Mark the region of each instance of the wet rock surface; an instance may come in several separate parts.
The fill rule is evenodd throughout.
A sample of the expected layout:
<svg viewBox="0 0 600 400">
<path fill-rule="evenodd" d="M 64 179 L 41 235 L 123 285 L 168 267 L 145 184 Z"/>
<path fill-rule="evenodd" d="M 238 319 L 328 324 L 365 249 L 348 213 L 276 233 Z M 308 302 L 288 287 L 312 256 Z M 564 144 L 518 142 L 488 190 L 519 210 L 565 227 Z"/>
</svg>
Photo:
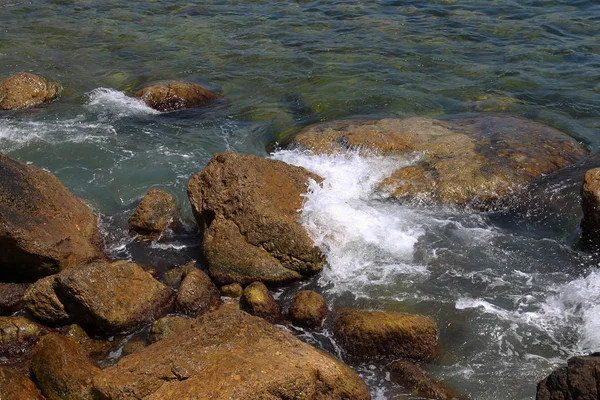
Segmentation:
<svg viewBox="0 0 600 400">
<path fill-rule="evenodd" d="M 0 80 L 0 110 L 14 110 L 38 106 L 52 101 L 58 98 L 62 92 L 62 88 L 58 83 L 50 81 L 42 77 L 29 73 L 21 72 Z"/>
<path fill-rule="evenodd" d="M 203 251 L 211 276 L 221 285 L 237 282 L 243 284 L 259 281 L 267 283 L 283 283 L 299 279 L 303 276 L 313 274 L 321 270 L 323 266 L 322 255 L 299 222 L 302 195 L 306 192 L 308 179 L 321 180 L 304 169 L 273 160 L 264 159 L 254 156 L 226 152 L 215 154 L 205 169 L 192 177 L 188 185 L 188 193 L 194 214 L 203 235 Z"/>
<path fill-rule="evenodd" d="M 458 395 L 450 388 L 446 385 L 434 379 L 417 365 L 407 361 L 397 361 L 390 364 L 387 369 L 390 373 L 390 379 L 394 382 L 402 386 L 411 392 L 411 394 L 427 399 L 443 400 L 462 399 L 467 399 L 467 397 Z"/>
<path fill-rule="evenodd" d="M 312 328 L 317 328 L 321 326 L 328 311 L 328 307 L 324 298 L 319 294 L 313 291 L 307 290 L 302 290 L 295 297 L 289 311 L 290 317 L 294 325 Z"/>
<path fill-rule="evenodd" d="M 23 299 L 26 291 L 29 286 L 28 284 L 20 284 L 0 283 L 0 315 L 9 315 L 20 309 L 23 305 Z"/>
<path fill-rule="evenodd" d="M 44 399 L 40 394 L 34 384 L 29 378 L 18 372 L 4 367 L 0 366 L 0 399 L 13 400 L 42 400 Z"/>
<path fill-rule="evenodd" d="M 148 85 L 134 93 L 134 97 L 140 98 L 151 108 L 161 111 L 171 111 L 189 108 L 201 107 L 221 97 L 222 96 L 192 82 L 180 80 L 173 80 L 159 82 Z"/>
<path fill-rule="evenodd" d="M 179 209 L 172 195 L 162 190 L 152 188 L 144 196 L 136 208 L 133 214 L 129 219 L 129 223 L 134 230 L 142 234 L 149 233 L 159 233 L 168 227 L 178 216 Z"/>
<path fill-rule="evenodd" d="M 334 334 L 344 349 L 352 356 L 360 359 L 399 358 L 421 361 L 429 360 L 435 356 L 439 349 L 439 341 L 437 329 L 434 322 L 430 318 L 419 315 L 402 314 L 393 312 L 373 311 L 366 311 L 355 309 L 343 308 L 337 310 L 334 322 Z"/>
<path fill-rule="evenodd" d="M 220 288 L 220 294 L 223 296 L 231 298 L 237 298 L 241 297 L 243 293 L 243 289 L 241 285 L 237 283 L 232 283 L 234 284 L 225 285 Z"/>
<path fill-rule="evenodd" d="M 88 206 L 68 192 L 55 176 L 37 167 L 20 162 L 0 154 L 0 249 L 0 280 L 7 282 L 33 281 L 39 278 L 56 273 L 64 269 L 101 256 L 97 246 L 99 239 L 96 218 Z"/>
<path fill-rule="evenodd" d="M 279 306 L 266 286 L 260 282 L 254 282 L 244 289 L 241 301 L 241 306 L 251 314 L 266 319 L 267 321 L 274 322 L 280 318 L 281 311 Z"/>
<path fill-rule="evenodd" d="M 441 120 L 417 117 L 402 119 L 360 120 L 344 120 L 321 123 L 303 129 L 293 140 L 291 145 L 309 149 L 316 153 L 330 153 L 358 148 L 364 154 L 378 154 L 390 157 L 398 157 L 398 169 L 379 184 L 379 191 L 398 200 L 403 200 L 426 204 L 435 203 L 472 207 L 486 210 L 508 205 L 523 187 L 544 175 L 583 159 L 588 153 L 576 140 L 551 127 L 512 115 L 484 114 L 472 117 Z M 414 159 L 410 166 L 402 165 L 401 159 Z"/>
<path fill-rule="evenodd" d="M 577 356 L 569 359 L 566 366 L 560 367 L 552 372 L 550 375 L 538 383 L 537 387 L 536 400 L 587 400 L 598 399 L 600 392 L 598 389 L 600 385 L 600 354 L 595 354 L 591 356 Z"/>
<path fill-rule="evenodd" d="M 154 343 L 170 336 L 188 327 L 193 323 L 193 320 L 188 318 L 177 316 L 168 316 L 159 319 L 153 323 L 149 335 L 149 342 Z"/>
<path fill-rule="evenodd" d="M 175 311 L 184 314 L 195 317 L 218 308 L 221 303 L 220 294 L 219 290 L 207 275 L 202 271 L 198 269 L 193 269 L 187 273 L 178 291 L 175 302 Z"/>
<path fill-rule="evenodd" d="M 15 355 L 24 353 L 28 348 L 34 344 L 44 332 L 43 328 L 39 325 L 23 317 L 15 316 L 9 316 L 5 317 L 0 317 L 0 355 Z"/>
<path fill-rule="evenodd" d="M 65 309 L 64 306 L 57 296 L 55 290 L 55 286 L 57 275 L 53 275 L 40 279 L 31 285 L 26 291 L 24 299 L 24 308 L 33 318 L 45 324 L 50 325 L 66 324 L 70 320 L 70 316 Z"/>
<path fill-rule="evenodd" d="M 191 326 L 136 353 L 122 359 L 115 365 L 104 370 L 94 377 L 94 385 L 101 398 L 158 399 L 193 398 L 228 399 L 232 398 L 245 399 L 370 399 L 366 385 L 351 368 L 259 318 L 254 317 L 225 305 L 215 312 L 203 315 Z"/>
<path fill-rule="evenodd" d="M 583 212 L 583 217 L 581 224 L 582 233 L 584 240 L 600 243 L 600 168 L 594 168 L 586 172 L 581 192 L 582 198 L 581 204 Z"/>
</svg>

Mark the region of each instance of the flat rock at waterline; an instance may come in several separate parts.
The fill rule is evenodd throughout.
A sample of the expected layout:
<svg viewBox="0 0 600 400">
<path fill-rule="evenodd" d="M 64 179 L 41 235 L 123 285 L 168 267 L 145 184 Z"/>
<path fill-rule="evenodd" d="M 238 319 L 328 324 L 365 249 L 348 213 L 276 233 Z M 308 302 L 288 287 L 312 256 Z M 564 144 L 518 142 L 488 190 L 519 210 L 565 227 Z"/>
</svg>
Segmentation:
<svg viewBox="0 0 600 400">
<path fill-rule="evenodd" d="M 14 110 L 38 106 L 52 101 L 58 98 L 62 92 L 62 88 L 58 83 L 50 81 L 42 77 L 30 73 L 22 72 L 10 76 L 0 81 L 0 110 Z"/>
<path fill-rule="evenodd" d="M 205 169 L 191 178 L 188 187 L 188 193 L 193 212 L 203 234 L 203 252 L 209 268 L 210 275 L 221 285 L 237 282 L 243 284 L 259 281 L 267 283 L 280 283 L 295 280 L 322 270 L 324 258 L 299 221 L 303 198 L 309 179 L 322 180 L 302 168 L 289 165 L 283 162 L 229 152 L 215 154 Z"/>
<path fill-rule="evenodd" d="M 96 244 L 100 241 L 95 216 L 89 207 L 70 193 L 55 176 L 37 167 L 20 162 L 0 154 L 0 250 L 0 281 L 33 281 L 39 278 L 56 273 L 64 269 L 101 256 Z"/>
<path fill-rule="evenodd" d="M 405 200 L 428 204 L 437 203 L 487 209 L 508 205 L 518 191 L 541 176 L 583 159 L 587 154 L 586 150 L 574 139 L 554 128 L 513 115 L 484 115 L 471 117 L 440 120 L 416 117 L 400 119 L 364 120 L 343 120 L 321 123 L 307 127 L 298 133 L 290 144 L 309 149 L 316 153 L 330 153 L 358 148 L 364 154 L 377 154 L 388 156 L 417 158 L 412 165 L 401 167 L 379 184 L 379 191 L 398 200 Z"/>
<path fill-rule="evenodd" d="M 151 345 L 135 354 L 123 358 L 115 365 L 104 370 L 94 377 L 94 386 L 101 398 L 112 399 L 151 399 L 155 400 L 188 399 L 299 399 L 369 399 L 370 395 L 364 382 L 350 367 L 259 318 L 255 317 L 229 306 L 223 306 L 219 310 L 199 317 L 196 322 L 184 330 Z"/>
</svg>

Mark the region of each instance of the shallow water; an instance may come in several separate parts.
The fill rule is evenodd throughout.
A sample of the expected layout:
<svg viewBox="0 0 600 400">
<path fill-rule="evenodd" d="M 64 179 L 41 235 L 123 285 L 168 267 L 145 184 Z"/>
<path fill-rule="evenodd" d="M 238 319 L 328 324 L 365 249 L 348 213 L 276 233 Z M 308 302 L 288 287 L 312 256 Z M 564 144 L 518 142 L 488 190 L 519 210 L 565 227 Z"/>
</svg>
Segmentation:
<svg viewBox="0 0 600 400">
<path fill-rule="evenodd" d="M 60 81 L 65 89 L 64 99 L 41 109 L 0 113 L 0 151 L 55 173 L 71 191 L 92 203 L 102 214 L 102 225 L 112 257 L 136 259 L 159 269 L 200 256 L 193 230 L 185 235 L 168 235 L 155 242 L 138 242 L 128 235 L 126 221 L 139 198 L 153 185 L 173 192 L 189 218 L 185 187 L 191 175 L 201 170 L 215 152 L 229 150 L 265 156 L 302 126 L 318 121 L 349 117 L 443 116 L 482 112 L 511 112 L 557 127 L 586 144 L 595 155 L 600 145 L 600 4 L 595 1 L 526 1 L 481 2 L 466 0 L 348 2 L 344 1 L 219 1 L 195 2 L 158 0 L 142 2 L 37 0 L 0 2 L 0 77 L 25 69 Z M 578 248 L 580 168 L 546 180 L 522 210 L 508 214 L 477 214 L 447 209 L 401 206 L 385 201 L 385 194 L 374 192 L 374 183 L 392 170 L 415 160 L 362 158 L 350 153 L 328 158 L 280 150 L 273 156 L 308 168 L 328 178 L 324 188 L 313 187 L 301 217 L 314 238 L 327 252 L 329 265 L 320 277 L 305 284 L 324 292 L 331 304 L 364 306 L 432 315 L 440 329 L 444 352 L 428 369 L 474 399 L 533 399 L 536 382 L 571 355 L 600 350 L 600 337 L 594 317 L 600 305 L 600 274 L 596 255 Z M 189 79 L 225 94 L 225 98 L 207 108 L 160 114 L 125 96 L 146 82 L 173 78 Z M 380 365 L 357 366 L 378 399 L 393 398 L 403 391 L 388 383 Z M 337 353 L 327 329 L 323 334 L 298 334 Z M 288 302 L 291 289 L 280 294 Z"/>
</svg>

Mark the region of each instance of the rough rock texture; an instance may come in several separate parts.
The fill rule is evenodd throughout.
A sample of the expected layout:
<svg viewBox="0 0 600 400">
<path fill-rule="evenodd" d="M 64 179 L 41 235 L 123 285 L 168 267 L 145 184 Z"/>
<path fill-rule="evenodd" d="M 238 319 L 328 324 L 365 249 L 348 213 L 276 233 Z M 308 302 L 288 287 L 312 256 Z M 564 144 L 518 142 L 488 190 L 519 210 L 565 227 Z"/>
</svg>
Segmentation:
<svg viewBox="0 0 600 400">
<path fill-rule="evenodd" d="M 582 234 L 585 240 L 600 241 L 600 168 L 595 168 L 586 172 L 583 185 L 581 191 L 582 199 L 581 203 L 583 211 L 583 218 L 581 224 Z"/>
<path fill-rule="evenodd" d="M 172 268 L 165 272 L 163 279 L 166 285 L 172 288 L 176 288 L 179 287 L 182 281 L 186 274 L 195 269 L 196 269 L 194 260 L 185 264 L 176 266 Z"/>
<path fill-rule="evenodd" d="M 261 282 L 254 282 L 244 289 L 241 301 L 244 308 L 250 312 L 250 314 L 263 318 L 271 322 L 277 321 L 280 317 L 281 311 L 279 306 L 265 285 Z"/>
<path fill-rule="evenodd" d="M 191 178 L 188 187 L 188 193 L 194 214 L 203 234 L 203 251 L 212 277 L 221 285 L 235 282 L 243 284 L 259 281 L 267 283 L 281 283 L 298 279 L 322 270 L 323 264 L 322 255 L 298 221 L 303 200 L 301 195 L 306 192 L 308 179 L 321 180 L 302 168 L 289 165 L 279 161 L 264 159 L 254 156 L 227 152 L 215 154 L 205 169 Z"/>
<path fill-rule="evenodd" d="M 0 355 L 6 354 L 13 355 L 24 353 L 27 349 L 37 341 L 43 332 L 42 327 L 35 323 L 23 317 L 12 316 L 10 317 L 0 317 Z"/>
<path fill-rule="evenodd" d="M 56 333 L 51 333 L 42 338 L 34 348 L 30 368 L 44 396 L 49 400 L 88 400 L 93 399 L 92 377 L 101 370 L 91 363 L 82 347 L 72 339 Z"/>
<path fill-rule="evenodd" d="M 516 192 L 539 177 L 582 159 L 586 154 L 584 148 L 566 134 L 547 126 L 512 115 L 484 115 L 466 118 L 442 120 L 415 117 L 403 119 L 361 120 L 346 120 L 321 123 L 305 128 L 295 137 L 292 144 L 320 153 L 329 153 L 357 147 L 365 154 L 376 153 L 394 157 L 415 158 L 415 162 L 408 166 L 402 167 L 399 160 L 399 168 L 380 183 L 378 190 L 397 199 L 428 203 L 438 203 L 487 209 L 508 205 Z"/>
<path fill-rule="evenodd" d="M 70 316 L 66 311 L 63 304 L 58 298 L 55 291 L 55 284 L 57 275 L 53 275 L 40 279 L 31 285 L 25 293 L 24 302 L 24 307 L 31 316 L 42 323 L 49 325 L 56 325 L 68 323 Z"/>
<path fill-rule="evenodd" d="M 160 319 L 154 322 L 151 328 L 149 336 L 149 342 L 154 343 L 170 336 L 177 332 L 182 330 L 190 326 L 193 322 L 191 319 L 183 317 L 175 316 L 168 316 Z"/>
<path fill-rule="evenodd" d="M 96 218 L 88 206 L 68 192 L 55 176 L 36 167 L 22 163 L 0 154 L 0 250 L 0 281 L 33 281 L 39 278 L 56 273 L 61 270 L 101 256 L 96 245 L 99 241 Z"/>
<path fill-rule="evenodd" d="M 243 289 L 241 285 L 237 283 L 232 283 L 234 284 L 225 285 L 220 288 L 220 292 L 222 296 L 233 298 L 237 298 L 241 297 L 243 293 Z"/>
<path fill-rule="evenodd" d="M 334 334 L 341 344 L 350 355 L 363 359 L 382 358 L 401 358 L 422 361 L 431 359 L 437 352 L 439 348 L 438 332 L 434 322 L 428 317 L 417 315 L 402 314 L 393 312 L 369 311 L 345 308 L 337 310 L 334 322 Z"/>
<path fill-rule="evenodd" d="M 259 318 L 254 317 L 225 305 L 215 312 L 203 315 L 187 329 L 151 345 L 139 352 L 121 359 L 117 364 L 104 370 L 94 378 L 94 384 L 101 398 L 120 399 L 147 399 L 159 400 L 192 398 L 217 400 L 224 399 L 322 399 L 370 399 L 366 385 L 354 371 L 342 363 Z"/>
<path fill-rule="evenodd" d="M 4 367 L 0 366 L 0 399 L 13 400 L 43 400 L 43 397 L 39 393 L 33 382 L 28 378 L 22 374 Z"/>
<path fill-rule="evenodd" d="M 21 308 L 23 304 L 23 299 L 26 291 L 29 285 L 25 284 L 20 284 L 0 283 L 0 315 L 9 315 L 13 313 Z"/>
<path fill-rule="evenodd" d="M 69 314 L 81 325 L 89 331 L 99 330 L 107 334 L 125 332 L 142 323 L 147 323 L 152 321 L 169 307 L 172 301 L 173 294 L 172 290 L 156 280 L 135 263 L 123 261 L 112 262 L 98 261 L 67 270 L 58 275 L 56 283 L 56 292 Z"/>
<path fill-rule="evenodd" d="M 293 325 L 302 326 L 310 328 L 315 328 L 320 327 L 328 311 L 328 307 L 324 298 L 319 294 L 313 291 L 307 290 L 303 290 L 297 293 L 290 308 L 289 312 Z"/>
<path fill-rule="evenodd" d="M 161 111 L 170 111 L 188 108 L 193 108 L 203 106 L 216 99 L 222 96 L 191 82 L 187 81 L 171 80 L 173 81 L 164 81 L 155 83 L 147 86 L 134 93 L 134 97 L 140 98 L 151 108 Z"/>
<path fill-rule="evenodd" d="M 207 275 L 199 269 L 192 269 L 185 277 L 179 289 L 175 302 L 175 311 L 181 313 L 194 317 L 216 309 L 221 305 L 221 302 L 219 290 Z"/>
<path fill-rule="evenodd" d="M 418 366 L 408 361 L 396 361 L 389 365 L 387 368 L 390 373 L 391 380 L 396 383 L 411 391 L 411 394 L 418 396 L 420 398 L 440 400 L 465 399 L 467 398 L 459 396 L 450 388 L 434 379 L 430 376 Z"/>
<path fill-rule="evenodd" d="M 62 88 L 59 84 L 52 82 L 34 74 L 22 72 L 10 76 L 0 81 L 0 110 L 14 110 L 38 106 L 52 101 L 58 98 L 61 94 Z"/>
<path fill-rule="evenodd" d="M 179 213 L 179 209 L 173 197 L 168 193 L 162 190 L 152 188 L 146 194 L 139 203 L 129 221 L 129 223 L 133 229 L 141 233 L 156 232 L 161 232 L 171 223 L 172 223 Z"/>
<path fill-rule="evenodd" d="M 60 329 L 60 331 L 63 335 L 72 339 L 82 346 L 88 357 L 95 359 L 99 359 L 104 357 L 109 352 L 112 347 L 112 342 L 106 340 L 90 338 L 83 328 L 73 323 L 72 325 L 66 326 Z"/>
<path fill-rule="evenodd" d="M 567 362 L 567 366 L 561 367 L 555 370 L 547 377 L 538 383 L 537 388 L 536 400 L 598 400 L 600 393 L 599 389 L 600 383 L 600 355 L 596 354 L 591 356 L 578 356 L 570 358 Z"/>
</svg>

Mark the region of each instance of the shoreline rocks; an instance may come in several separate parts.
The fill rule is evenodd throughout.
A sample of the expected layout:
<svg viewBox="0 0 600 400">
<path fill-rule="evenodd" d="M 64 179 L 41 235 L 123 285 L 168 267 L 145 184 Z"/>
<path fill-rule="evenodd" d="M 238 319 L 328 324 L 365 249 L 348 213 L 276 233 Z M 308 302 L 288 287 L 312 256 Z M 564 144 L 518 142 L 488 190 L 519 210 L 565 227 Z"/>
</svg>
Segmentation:
<svg viewBox="0 0 600 400">
<path fill-rule="evenodd" d="M 596 354 L 589 356 L 580 356 L 572 357 L 567 361 L 567 365 L 560 367 L 555 370 L 548 376 L 538 383 L 537 387 L 536 400 L 548 400 L 563 399 L 567 400 L 576 399 L 597 399 L 600 392 L 598 389 L 600 382 L 600 354 Z"/>
<path fill-rule="evenodd" d="M 183 109 L 200 107 L 222 97 L 222 96 L 192 82 L 181 80 L 171 80 L 150 84 L 135 92 L 133 96 L 140 99 L 145 102 L 147 106 L 159 111 L 173 111 Z"/>
<path fill-rule="evenodd" d="M 0 110 L 15 110 L 34 107 L 48 103 L 59 98 L 63 88 L 57 83 L 46 79 L 37 75 L 25 72 L 21 72 L 10 76 L 0 80 Z"/>
<path fill-rule="evenodd" d="M 175 221 L 179 213 L 179 209 L 172 195 L 162 190 L 151 188 L 143 197 L 132 215 L 129 219 L 129 223 L 133 230 L 141 234 L 154 233 L 160 233 Z"/>
<path fill-rule="evenodd" d="M 319 294 L 313 291 L 307 290 L 302 290 L 296 294 L 289 311 L 290 317 L 293 324 L 297 326 L 301 326 L 309 328 L 320 328 L 328 311 L 328 307 L 324 298 Z"/>
</svg>

